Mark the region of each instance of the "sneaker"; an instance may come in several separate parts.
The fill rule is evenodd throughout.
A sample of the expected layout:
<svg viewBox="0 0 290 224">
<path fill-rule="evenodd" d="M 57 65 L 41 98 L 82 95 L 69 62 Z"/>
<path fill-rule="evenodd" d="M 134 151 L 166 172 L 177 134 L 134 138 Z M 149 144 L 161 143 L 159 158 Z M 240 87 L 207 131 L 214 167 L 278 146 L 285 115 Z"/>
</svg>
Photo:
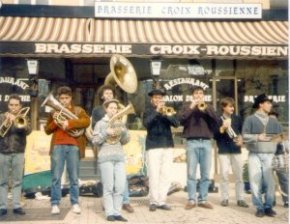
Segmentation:
<svg viewBox="0 0 290 224">
<path fill-rule="evenodd" d="M 51 214 L 56 215 L 56 214 L 60 214 L 60 210 L 58 206 L 59 205 L 53 205 L 51 210 Z"/>
<path fill-rule="evenodd" d="M 256 217 L 264 217 L 265 214 L 264 211 L 265 210 L 259 209 L 258 208 L 255 214 Z"/>
<path fill-rule="evenodd" d="M 26 214 L 24 210 L 20 207 L 18 208 L 13 209 L 13 213 L 19 215 L 25 215 Z"/>
<path fill-rule="evenodd" d="M 189 201 L 185 206 L 185 210 L 189 210 L 195 208 L 196 207 L 196 203 L 192 201 Z"/>
<path fill-rule="evenodd" d="M 7 215 L 7 209 L 3 208 L 1 209 L 0 210 L 0 217 L 6 215 Z"/>
<path fill-rule="evenodd" d="M 171 207 L 169 205 L 165 204 L 163 205 L 157 206 L 158 209 L 167 210 L 171 210 Z"/>
<path fill-rule="evenodd" d="M 129 221 L 120 215 L 116 216 L 114 216 L 114 218 L 117 222 L 118 221 L 126 222 Z"/>
<path fill-rule="evenodd" d="M 107 221 L 115 221 L 115 217 L 112 215 L 108 216 L 107 217 Z"/>
<path fill-rule="evenodd" d="M 155 204 L 150 204 L 149 209 L 149 211 L 156 211 L 157 207 Z"/>
<path fill-rule="evenodd" d="M 277 213 L 271 208 L 266 208 L 264 212 L 265 214 L 266 215 L 270 217 L 272 217 L 276 216 Z"/>
<path fill-rule="evenodd" d="M 197 205 L 200 207 L 208 209 L 213 209 L 213 207 L 209 202 L 205 201 L 201 202 Z"/>
<path fill-rule="evenodd" d="M 81 209 L 79 205 L 80 204 L 74 204 L 72 208 L 72 211 L 77 214 L 80 214 L 81 213 Z"/>
<path fill-rule="evenodd" d="M 221 206 L 224 206 L 225 207 L 229 205 L 229 204 L 228 200 L 222 200 L 221 202 Z"/>
<path fill-rule="evenodd" d="M 247 208 L 250 206 L 243 200 L 238 200 L 237 203 L 238 206 L 241 207 Z"/>
<path fill-rule="evenodd" d="M 127 211 L 129 213 L 133 213 L 134 211 L 133 207 L 129 204 L 123 204 L 122 207 L 122 209 Z"/>
</svg>

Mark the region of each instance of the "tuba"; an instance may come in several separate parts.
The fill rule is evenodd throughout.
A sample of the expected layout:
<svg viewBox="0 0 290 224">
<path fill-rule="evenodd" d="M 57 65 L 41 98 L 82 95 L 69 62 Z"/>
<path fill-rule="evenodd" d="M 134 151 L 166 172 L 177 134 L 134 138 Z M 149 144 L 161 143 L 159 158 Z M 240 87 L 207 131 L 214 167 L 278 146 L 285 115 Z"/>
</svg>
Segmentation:
<svg viewBox="0 0 290 224">
<path fill-rule="evenodd" d="M 66 108 L 58 101 L 53 97 L 52 93 L 50 93 L 41 105 L 41 107 L 46 106 L 48 106 L 55 110 L 59 112 L 58 116 L 55 118 L 54 119 L 54 120 L 59 127 L 62 125 L 60 124 L 66 120 L 74 119 L 78 119 L 78 117 Z M 82 135 L 83 135 L 85 130 L 83 128 L 81 129 L 76 129 L 68 130 L 67 132 L 70 136 L 74 137 L 78 137 Z"/>
<path fill-rule="evenodd" d="M 114 86 L 117 85 L 126 92 L 131 94 L 135 92 L 137 89 L 137 76 L 133 66 L 132 65 L 128 59 L 123 56 L 118 54 L 113 54 L 110 60 L 110 72 L 107 76 L 105 80 L 105 84 Z"/>
<path fill-rule="evenodd" d="M 0 127 L 0 136 L 3 137 L 4 137 L 12 126 L 14 124 L 15 127 L 19 129 L 23 129 L 27 127 L 28 123 L 28 122 L 26 117 L 30 109 L 29 107 L 24 107 L 19 111 L 15 117 L 15 118 L 14 122 L 12 122 L 7 119 L 6 118 Z"/>
<path fill-rule="evenodd" d="M 106 141 L 109 144 L 115 144 L 119 142 L 121 137 L 122 128 L 124 127 L 124 123 L 122 120 L 122 119 L 124 116 L 135 112 L 133 105 L 130 103 L 124 108 L 123 108 L 112 117 L 110 119 L 108 123 L 109 123 L 109 127 L 115 130 L 115 135 L 111 136 L 108 137 Z"/>
</svg>

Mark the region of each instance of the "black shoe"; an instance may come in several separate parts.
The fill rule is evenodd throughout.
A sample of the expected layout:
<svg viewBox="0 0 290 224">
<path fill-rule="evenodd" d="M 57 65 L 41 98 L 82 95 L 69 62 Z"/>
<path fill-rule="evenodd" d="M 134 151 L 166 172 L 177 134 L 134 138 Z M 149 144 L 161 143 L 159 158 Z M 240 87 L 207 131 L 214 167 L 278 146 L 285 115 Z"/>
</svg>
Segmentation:
<svg viewBox="0 0 290 224">
<path fill-rule="evenodd" d="M 116 216 L 114 216 L 114 218 L 117 222 L 118 221 L 126 222 L 129 221 L 120 215 Z"/>
<path fill-rule="evenodd" d="M 269 216 L 270 217 L 274 217 L 277 213 L 271 208 L 266 208 L 265 211 L 265 215 Z"/>
<path fill-rule="evenodd" d="M 241 207 L 247 208 L 250 206 L 243 200 L 238 200 L 237 203 L 238 206 Z"/>
<path fill-rule="evenodd" d="M 7 209 L 0 209 L 0 216 L 3 216 L 7 214 Z"/>
<path fill-rule="evenodd" d="M 264 211 L 265 210 L 259 209 L 258 208 L 255 214 L 256 217 L 264 217 L 265 214 Z"/>
<path fill-rule="evenodd" d="M 158 209 L 167 210 L 171 210 L 171 207 L 169 205 L 165 204 L 157 207 Z"/>
<path fill-rule="evenodd" d="M 289 203 L 287 202 L 285 202 L 283 206 L 285 208 L 289 208 Z"/>
<path fill-rule="evenodd" d="M 24 210 L 21 208 L 15 208 L 17 209 L 13 209 L 13 213 L 19 215 L 25 215 L 26 214 Z"/>
<path fill-rule="evenodd" d="M 107 217 L 107 221 L 115 221 L 115 217 L 112 215 L 111 215 Z"/>
<path fill-rule="evenodd" d="M 149 209 L 149 211 L 156 211 L 157 207 L 155 204 L 150 204 Z"/>
</svg>

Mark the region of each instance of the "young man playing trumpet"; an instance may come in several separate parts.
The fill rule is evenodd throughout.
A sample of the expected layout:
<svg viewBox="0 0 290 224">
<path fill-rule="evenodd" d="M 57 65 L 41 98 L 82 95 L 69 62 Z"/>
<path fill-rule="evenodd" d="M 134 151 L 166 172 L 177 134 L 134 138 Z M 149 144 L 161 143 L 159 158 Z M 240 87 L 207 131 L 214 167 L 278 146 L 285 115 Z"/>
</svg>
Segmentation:
<svg viewBox="0 0 290 224">
<path fill-rule="evenodd" d="M 187 210 L 195 208 L 197 205 L 203 208 L 212 209 L 214 208 L 207 200 L 209 184 L 210 182 L 209 178 L 211 166 L 212 152 L 211 138 L 213 138 L 213 131 L 216 126 L 218 119 L 213 107 L 204 103 L 204 89 L 198 86 L 192 90 L 192 102 L 184 106 L 178 116 L 181 123 L 184 127 L 183 133 L 183 137 L 186 138 L 187 162 L 187 179 L 188 201 L 185 207 Z M 196 172 L 198 163 L 200 163 L 200 177 L 201 175 L 199 190 L 199 195 L 196 200 L 196 195 L 197 185 Z"/>
<path fill-rule="evenodd" d="M 79 214 L 81 213 L 81 209 L 79 205 L 79 186 L 78 182 L 79 176 L 79 164 L 80 158 L 83 158 L 86 145 L 86 138 L 84 134 L 80 134 L 79 136 L 72 136 L 71 131 L 76 130 L 83 129 L 89 126 L 90 122 L 90 118 L 83 109 L 72 104 L 72 91 L 70 87 L 64 86 L 57 89 L 57 97 L 61 105 L 70 113 L 76 115 L 77 119 L 62 119 L 66 117 L 66 115 L 61 113 L 65 110 L 59 111 L 53 111 L 49 116 L 45 128 L 45 132 L 48 134 L 53 134 L 51 144 L 51 169 L 52 177 L 51 196 L 52 214 L 60 214 L 59 204 L 61 199 L 61 179 L 65 164 L 66 162 L 66 165 L 70 183 L 70 198 L 73 210 L 73 212 Z"/>
<path fill-rule="evenodd" d="M 171 183 L 171 169 L 173 161 L 173 149 L 174 145 L 171 130 L 171 126 L 177 127 L 179 123 L 174 113 L 167 114 L 162 112 L 165 105 L 163 98 L 165 94 L 165 90 L 161 89 L 154 89 L 148 94 L 151 98 L 151 104 L 145 112 L 143 119 L 143 123 L 147 130 L 146 143 L 146 158 L 148 167 L 149 185 L 149 189 L 150 203 L 149 210 L 154 212 L 157 208 L 165 210 L 171 210 L 170 206 L 166 204 L 166 200 L 168 191 Z"/>
<path fill-rule="evenodd" d="M 20 201 L 21 201 L 22 180 L 23 176 L 24 160 L 24 155 L 26 144 L 26 137 L 31 131 L 31 126 L 29 120 L 26 115 L 28 113 L 22 114 L 21 113 L 22 106 L 21 99 L 18 95 L 10 95 L 8 102 L 8 112 L 4 113 L 0 115 L 1 134 L 0 141 L 0 209 L 0 217 L 7 214 L 7 209 L 8 205 L 7 201 L 9 176 L 10 168 L 12 172 L 12 184 L 13 206 L 13 213 L 20 215 L 25 215 L 25 211 L 21 207 Z M 19 119 L 24 120 L 25 125 L 17 126 L 17 120 L 21 115 L 24 116 Z"/>
<path fill-rule="evenodd" d="M 221 182 L 220 184 L 222 201 L 221 202 L 221 206 L 229 206 L 228 177 L 230 168 L 231 166 L 236 179 L 236 195 L 237 205 L 241 207 L 249 207 L 247 203 L 244 201 L 243 188 L 243 173 L 241 152 L 242 140 L 241 134 L 242 128 L 242 119 L 238 116 L 234 115 L 234 99 L 229 97 L 224 97 L 220 102 L 222 113 L 221 117 L 218 124 L 218 130 L 215 136 L 218 148 L 219 159 L 220 163 Z"/>
</svg>

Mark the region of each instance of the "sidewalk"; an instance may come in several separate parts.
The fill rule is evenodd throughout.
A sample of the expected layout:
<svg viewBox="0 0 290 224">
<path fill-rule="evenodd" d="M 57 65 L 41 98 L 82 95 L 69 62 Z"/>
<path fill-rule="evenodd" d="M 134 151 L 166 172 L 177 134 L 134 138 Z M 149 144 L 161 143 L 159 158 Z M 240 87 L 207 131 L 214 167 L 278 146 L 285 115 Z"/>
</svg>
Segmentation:
<svg viewBox="0 0 290 224">
<path fill-rule="evenodd" d="M 234 196 L 234 184 L 230 185 L 231 192 L 230 203 L 230 207 L 223 207 L 219 205 L 220 201 L 220 197 L 219 193 L 209 193 L 209 201 L 214 205 L 214 209 L 210 210 L 198 207 L 188 211 L 184 209 L 187 197 L 187 193 L 182 191 L 173 194 L 168 197 L 168 202 L 172 207 L 172 211 L 167 211 L 157 210 L 155 213 L 148 210 L 149 197 L 135 198 L 131 198 L 131 203 L 135 210 L 131 215 L 123 210 L 122 215 L 129 220 L 127 224 L 157 224 L 161 223 L 176 224 L 190 224 L 194 223 L 203 224 L 287 224 L 289 220 L 288 210 L 282 206 L 280 193 L 277 193 L 277 206 L 273 209 L 277 212 L 277 216 L 273 218 L 268 217 L 258 218 L 254 216 L 255 209 L 251 203 L 251 194 L 246 194 L 246 201 L 250 204 L 250 208 L 241 208 L 237 206 Z M 28 215 L 15 217 L 10 209 L 6 220 L 0 220 L 0 223 L 19 224 L 86 224 L 93 224 L 112 223 L 106 221 L 102 209 L 101 198 L 91 197 L 92 196 L 80 197 L 80 202 L 82 209 L 81 216 L 71 212 L 70 208 L 69 196 L 62 198 L 61 207 L 61 214 L 54 216 L 50 215 L 50 205 L 49 200 L 44 200 L 26 199 L 24 207 Z"/>
</svg>

